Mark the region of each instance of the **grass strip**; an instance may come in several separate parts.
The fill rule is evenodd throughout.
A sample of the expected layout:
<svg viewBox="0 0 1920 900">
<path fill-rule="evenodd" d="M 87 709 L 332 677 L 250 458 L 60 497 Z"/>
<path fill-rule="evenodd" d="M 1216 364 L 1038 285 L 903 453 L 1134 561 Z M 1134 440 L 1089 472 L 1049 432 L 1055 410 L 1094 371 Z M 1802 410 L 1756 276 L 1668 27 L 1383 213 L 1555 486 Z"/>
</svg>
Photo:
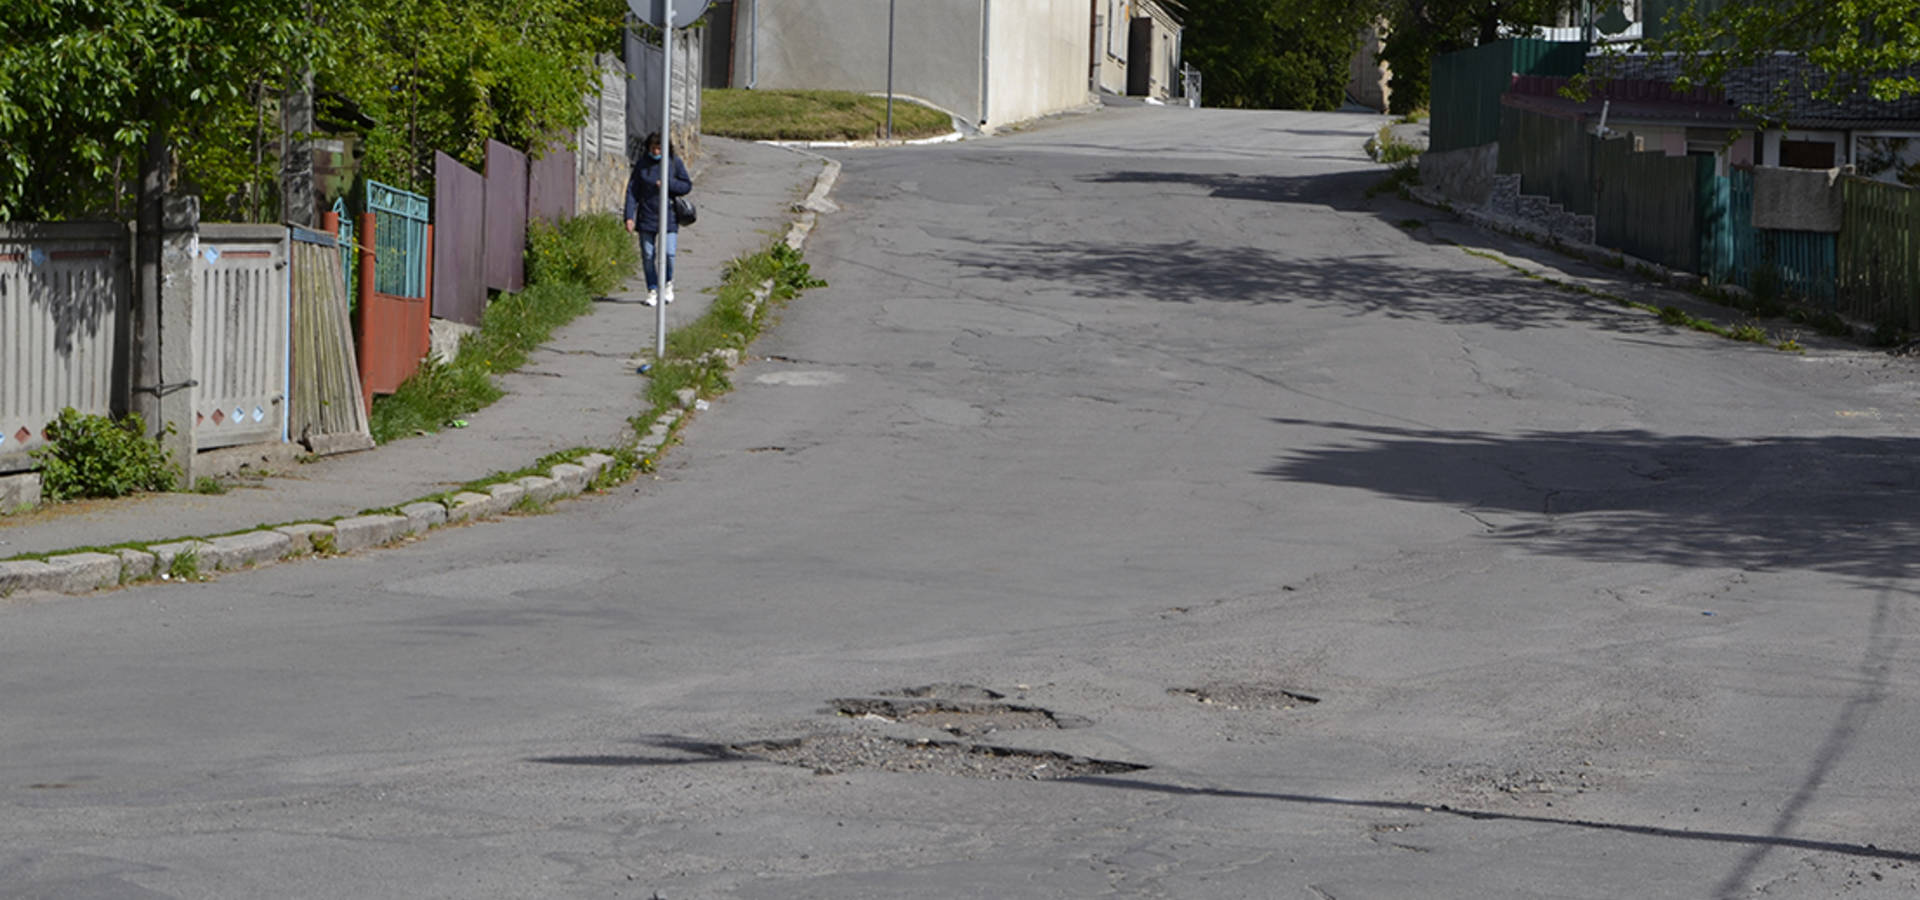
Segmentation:
<svg viewBox="0 0 1920 900">
<path fill-rule="evenodd" d="M 702 92 L 701 132 L 722 137 L 752 140 L 827 141 L 877 140 L 885 136 L 887 99 L 848 91 L 709 89 Z M 911 139 L 944 135 L 954 130 L 949 114 L 897 98 L 894 104 L 894 138 Z"/>
</svg>

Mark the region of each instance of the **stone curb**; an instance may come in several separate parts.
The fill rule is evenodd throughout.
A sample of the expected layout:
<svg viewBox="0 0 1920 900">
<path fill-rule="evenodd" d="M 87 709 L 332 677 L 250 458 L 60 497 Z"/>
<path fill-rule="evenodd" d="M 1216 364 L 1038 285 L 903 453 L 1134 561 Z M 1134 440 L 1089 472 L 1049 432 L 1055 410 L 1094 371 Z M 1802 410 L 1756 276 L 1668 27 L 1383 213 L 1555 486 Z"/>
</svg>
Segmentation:
<svg viewBox="0 0 1920 900">
<path fill-rule="evenodd" d="M 26 591 L 80 594 L 144 579 L 166 578 L 176 560 L 186 553 L 195 556 L 197 574 L 236 570 L 319 554 L 340 554 L 387 545 L 437 528 L 506 514 L 524 500 L 542 505 L 587 492 L 616 459 L 595 451 L 573 462 L 553 465 L 546 476 L 531 476 L 488 486 L 484 492 L 462 491 L 441 502 L 424 500 L 405 505 L 398 514 L 371 514 L 324 522 L 296 523 L 207 539 L 162 542 L 107 552 L 79 552 L 35 560 L 0 561 L 0 598 Z M 821 215 L 839 209 L 827 197 L 841 173 L 839 162 L 797 151 L 823 161 L 823 168 L 784 241 L 798 251 Z M 697 395 L 661 417 L 647 434 L 638 437 L 636 449 L 646 455 L 661 450 L 698 399 Z M 738 350 L 722 350 L 707 357 L 732 369 L 747 361 Z M 773 286 L 767 281 L 756 290 L 746 310 L 750 317 L 758 314 Z"/>
<path fill-rule="evenodd" d="M 383 546 L 445 526 L 502 515 L 524 499 L 544 504 L 585 493 L 616 459 L 603 453 L 590 453 L 575 462 L 554 465 L 547 476 L 530 476 L 490 486 L 486 493 L 460 492 L 445 503 L 425 500 L 404 505 L 398 514 L 378 514 L 350 517 L 331 522 L 303 522 L 201 540 L 170 541 L 104 552 L 80 552 L 34 560 L 0 561 L 0 598 L 26 591 L 79 594 L 167 575 L 179 556 L 193 553 L 199 575 L 240 570 L 320 554 L 330 555 Z"/>
</svg>

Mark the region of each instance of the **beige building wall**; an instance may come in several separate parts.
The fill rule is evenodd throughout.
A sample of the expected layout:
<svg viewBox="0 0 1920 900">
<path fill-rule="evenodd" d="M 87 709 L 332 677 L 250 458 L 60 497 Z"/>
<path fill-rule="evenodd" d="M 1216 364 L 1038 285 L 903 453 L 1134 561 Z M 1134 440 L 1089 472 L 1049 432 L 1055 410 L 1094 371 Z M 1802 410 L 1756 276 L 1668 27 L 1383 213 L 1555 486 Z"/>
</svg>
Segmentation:
<svg viewBox="0 0 1920 900">
<path fill-rule="evenodd" d="M 994 0 L 990 5 L 986 126 L 999 127 L 1086 105 L 1091 99 L 1089 84 L 1089 42 L 1091 35 L 1091 7 L 1086 0 Z"/>
</svg>

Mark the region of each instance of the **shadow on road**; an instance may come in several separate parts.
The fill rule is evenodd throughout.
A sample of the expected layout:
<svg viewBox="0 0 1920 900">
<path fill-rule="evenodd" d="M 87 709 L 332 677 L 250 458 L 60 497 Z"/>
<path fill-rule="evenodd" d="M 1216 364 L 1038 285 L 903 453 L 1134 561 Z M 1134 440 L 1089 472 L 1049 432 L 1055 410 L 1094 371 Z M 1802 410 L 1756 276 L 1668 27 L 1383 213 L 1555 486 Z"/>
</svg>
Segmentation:
<svg viewBox="0 0 1920 900">
<path fill-rule="evenodd" d="M 1871 844 L 1855 844 L 1729 832 L 1710 831 L 1463 809 L 1398 801 L 1360 800 L 1315 795 L 1189 787 L 1128 778 L 1104 776 L 1087 776 L 1061 780 L 1063 783 L 1182 796 L 1213 797 L 1436 814 L 1481 821 L 1502 821 L 1564 826 L 1676 840 L 1699 841 L 1826 852 L 1850 856 L 1920 863 L 1920 853 L 1879 848 Z"/>
<path fill-rule="evenodd" d="M 1472 431 L 1433 431 L 1280 418 L 1279 423 L 1336 429 L 1356 436 L 1346 443 L 1292 451 L 1262 473 L 1282 480 L 1365 489 L 1396 499 L 1443 504 L 1470 514 L 1513 514 L 1519 518 L 1487 523 L 1491 536 L 1546 553 L 1597 560 L 1761 570 L 1799 568 L 1868 579 L 1905 578 L 1915 574 L 1914 548 L 1920 529 L 1912 512 L 1920 498 L 1920 438 L 1821 436 L 1736 440 L 1699 436 L 1666 436 L 1638 430 L 1496 434 Z"/>
</svg>

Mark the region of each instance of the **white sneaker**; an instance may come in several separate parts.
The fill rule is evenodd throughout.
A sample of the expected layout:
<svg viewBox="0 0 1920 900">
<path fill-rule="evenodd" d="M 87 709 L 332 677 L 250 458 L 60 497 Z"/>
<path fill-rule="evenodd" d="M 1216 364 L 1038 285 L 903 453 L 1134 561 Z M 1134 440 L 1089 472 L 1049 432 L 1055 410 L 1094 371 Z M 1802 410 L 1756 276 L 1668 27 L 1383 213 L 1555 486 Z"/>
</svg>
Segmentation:
<svg viewBox="0 0 1920 900">
<path fill-rule="evenodd" d="M 672 282 L 668 282 L 665 286 L 663 294 L 664 302 L 670 304 L 675 301 L 674 286 Z"/>
<path fill-rule="evenodd" d="M 649 307 L 655 307 L 658 303 L 658 292 L 650 288 L 646 295 L 641 301 L 642 305 Z"/>
</svg>

